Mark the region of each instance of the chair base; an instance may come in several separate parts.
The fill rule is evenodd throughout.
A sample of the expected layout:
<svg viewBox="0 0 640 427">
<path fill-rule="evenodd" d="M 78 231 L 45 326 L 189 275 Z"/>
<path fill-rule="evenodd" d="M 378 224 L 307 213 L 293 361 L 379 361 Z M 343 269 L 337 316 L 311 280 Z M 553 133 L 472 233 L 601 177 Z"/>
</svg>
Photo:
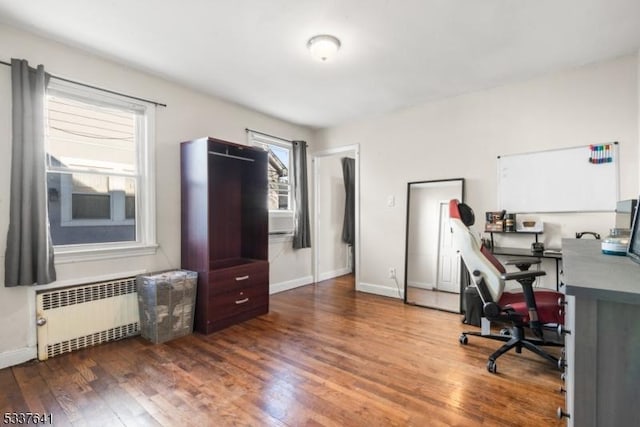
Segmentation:
<svg viewBox="0 0 640 427">
<path fill-rule="evenodd" d="M 489 372 L 497 373 L 496 359 L 513 348 L 516 353 L 522 353 L 522 347 L 553 363 L 558 369 L 562 369 L 560 359 L 544 351 L 540 346 L 557 347 L 563 347 L 563 343 L 548 341 L 541 339 L 525 337 L 524 328 L 520 327 L 513 327 L 508 329 L 511 334 L 488 334 L 476 331 L 467 331 L 462 333 L 459 338 L 461 344 L 468 344 L 468 335 L 477 336 L 506 343 L 488 357 L 487 368 Z"/>
</svg>

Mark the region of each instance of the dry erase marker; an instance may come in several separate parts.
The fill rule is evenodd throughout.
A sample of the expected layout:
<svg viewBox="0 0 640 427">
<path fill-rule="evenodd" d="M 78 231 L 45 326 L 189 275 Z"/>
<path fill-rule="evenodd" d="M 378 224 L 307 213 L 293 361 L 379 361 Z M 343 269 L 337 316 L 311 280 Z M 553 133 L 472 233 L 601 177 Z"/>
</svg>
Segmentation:
<svg viewBox="0 0 640 427">
<path fill-rule="evenodd" d="M 598 163 L 600 163 L 600 164 L 604 162 L 604 147 L 605 146 L 601 145 L 599 147 L 599 159 Z"/>
</svg>

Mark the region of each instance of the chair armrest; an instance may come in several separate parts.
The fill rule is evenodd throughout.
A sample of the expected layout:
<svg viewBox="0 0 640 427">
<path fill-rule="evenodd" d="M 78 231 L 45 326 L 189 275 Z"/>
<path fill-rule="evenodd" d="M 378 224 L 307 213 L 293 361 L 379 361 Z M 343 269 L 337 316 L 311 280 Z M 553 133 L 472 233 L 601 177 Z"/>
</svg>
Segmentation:
<svg viewBox="0 0 640 427">
<path fill-rule="evenodd" d="M 546 275 L 546 272 L 538 270 L 531 270 L 533 271 L 526 270 L 528 271 L 509 272 L 503 273 L 500 277 L 504 280 L 515 280 L 519 281 L 525 279 L 532 279 L 536 277 Z"/>
<path fill-rule="evenodd" d="M 521 271 L 528 271 L 531 266 L 535 264 L 541 264 L 541 258 L 535 258 L 527 257 L 525 258 L 520 258 L 510 259 L 505 262 L 505 265 L 514 265 Z"/>
<path fill-rule="evenodd" d="M 533 333 L 540 338 L 543 338 L 542 324 L 539 321 L 537 313 L 537 307 L 533 290 L 533 283 L 536 277 L 547 275 L 544 271 L 537 270 L 533 271 L 526 270 L 524 271 L 502 273 L 500 277 L 504 280 L 516 280 L 522 287 L 525 300 L 529 314 L 529 326 Z"/>
</svg>

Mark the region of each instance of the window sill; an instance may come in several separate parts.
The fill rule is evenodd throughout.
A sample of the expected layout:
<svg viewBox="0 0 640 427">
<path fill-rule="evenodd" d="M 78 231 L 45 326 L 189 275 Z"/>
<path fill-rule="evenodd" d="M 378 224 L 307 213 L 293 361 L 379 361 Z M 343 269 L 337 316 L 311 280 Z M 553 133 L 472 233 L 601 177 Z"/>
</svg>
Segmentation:
<svg viewBox="0 0 640 427">
<path fill-rule="evenodd" d="M 86 247 L 86 245 L 68 246 L 60 246 L 54 248 L 54 254 L 55 264 L 63 264 L 81 262 L 102 260 L 133 257 L 137 256 L 154 255 L 158 246 L 157 244 L 137 245 L 115 244 L 103 244 L 99 246 Z"/>
<path fill-rule="evenodd" d="M 132 219 L 128 219 L 117 221 L 109 219 L 77 219 L 75 220 L 65 221 L 61 221 L 60 226 L 63 227 L 93 227 L 116 226 L 134 226 L 136 221 Z"/>
</svg>

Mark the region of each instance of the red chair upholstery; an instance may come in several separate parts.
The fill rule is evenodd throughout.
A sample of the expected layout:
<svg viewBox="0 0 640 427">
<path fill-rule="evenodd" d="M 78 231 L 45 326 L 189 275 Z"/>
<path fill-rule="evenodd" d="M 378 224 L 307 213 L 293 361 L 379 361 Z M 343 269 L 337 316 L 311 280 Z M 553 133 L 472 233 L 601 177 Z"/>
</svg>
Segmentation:
<svg viewBox="0 0 640 427">
<path fill-rule="evenodd" d="M 549 341 L 544 338 L 544 330 L 563 324 L 563 294 L 551 290 L 533 289 L 533 284 L 538 277 L 546 273 L 538 270 L 528 270 L 529 265 L 540 262 L 539 259 L 529 258 L 514 260 L 508 263 L 517 265 L 524 271 L 508 272 L 501 262 L 485 247 L 478 241 L 469 228 L 474 222 L 474 214 L 470 207 L 454 199 L 449 202 L 450 223 L 454 247 L 459 252 L 466 267 L 472 275 L 472 280 L 483 302 L 483 314 L 490 321 L 511 324 L 508 334 L 496 334 L 477 332 L 464 332 L 460 337 L 460 342 L 465 345 L 468 341 L 467 335 L 474 335 L 505 342 L 506 343 L 490 356 L 486 368 L 491 372 L 497 372 L 496 358 L 513 348 L 519 354 L 523 347 L 558 365 L 558 359 L 540 348 L 540 346 L 562 346 L 559 342 Z M 505 292 L 505 281 L 515 280 L 522 286 L 522 292 Z M 534 337 L 527 336 L 526 331 L 534 335 Z"/>
</svg>

